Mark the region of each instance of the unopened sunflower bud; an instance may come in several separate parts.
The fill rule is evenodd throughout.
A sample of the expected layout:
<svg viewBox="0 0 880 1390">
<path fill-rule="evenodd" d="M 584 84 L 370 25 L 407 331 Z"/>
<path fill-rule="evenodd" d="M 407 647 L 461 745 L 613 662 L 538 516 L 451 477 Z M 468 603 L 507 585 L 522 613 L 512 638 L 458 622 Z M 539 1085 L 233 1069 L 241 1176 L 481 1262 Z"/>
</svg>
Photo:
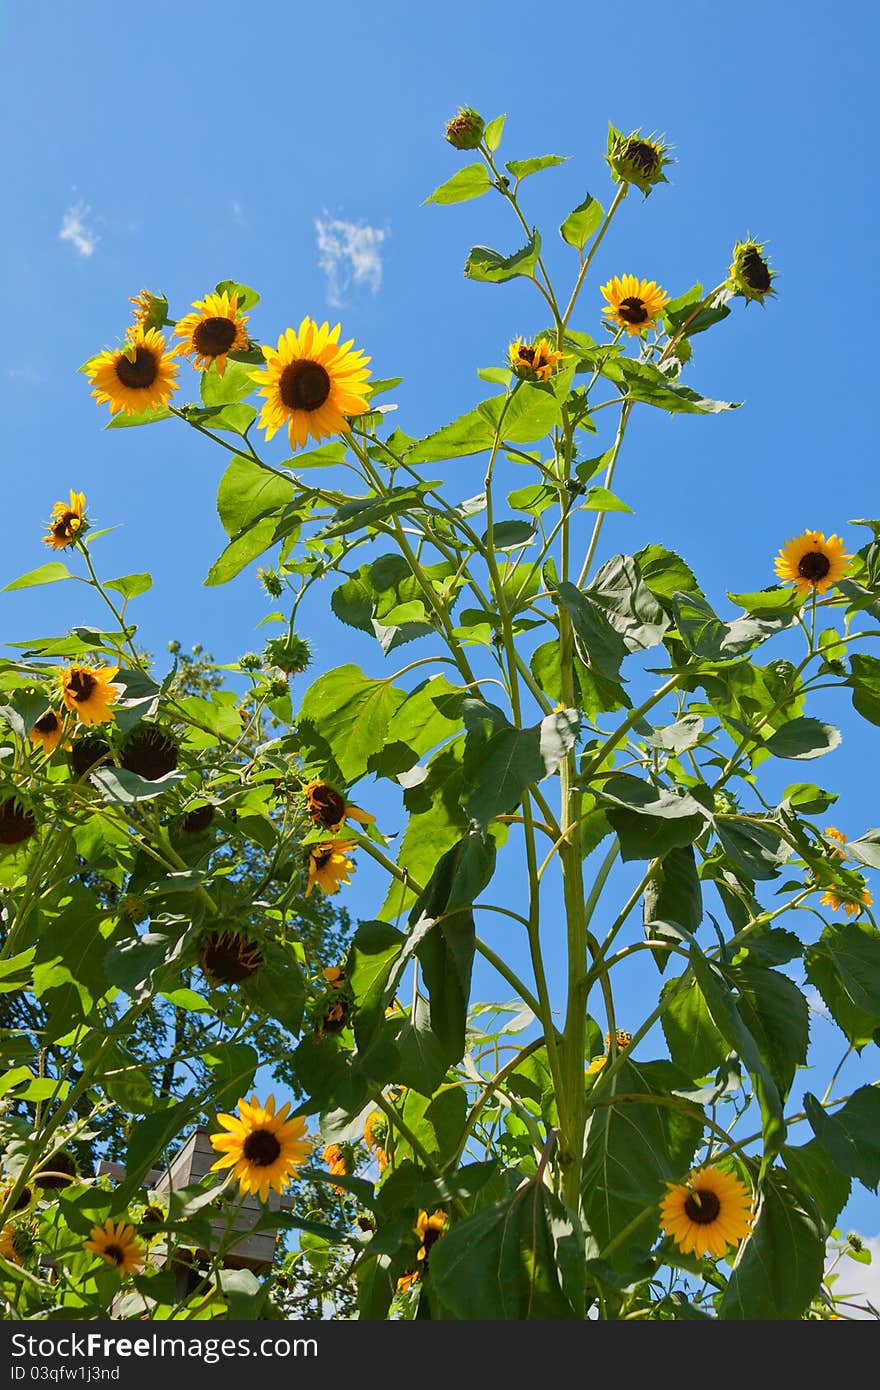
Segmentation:
<svg viewBox="0 0 880 1390">
<path fill-rule="evenodd" d="M 243 670 L 251 672 L 259 670 L 263 663 L 262 657 L 258 654 L 253 652 L 247 652 L 239 658 L 239 665 Z"/>
<path fill-rule="evenodd" d="M 264 658 L 267 665 L 276 667 L 281 671 L 291 674 L 298 674 L 305 670 L 311 660 L 311 652 L 308 643 L 293 633 L 288 633 L 285 637 L 272 639 L 265 645 Z"/>
<path fill-rule="evenodd" d="M 272 597 L 281 597 L 283 590 L 283 586 L 281 578 L 275 569 L 268 569 L 258 568 L 257 573 L 262 585 L 267 593 Z"/>
<path fill-rule="evenodd" d="M 519 379 L 535 381 L 548 381 L 554 370 L 562 359 L 563 353 L 552 349 L 545 339 L 539 339 L 532 343 L 524 342 L 520 337 L 509 345 L 509 365 Z"/>
<path fill-rule="evenodd" d="M 653 187 L 667 180 L 663 171 L 665 166 L 672 162 L 668 152 L 669 148 L 662 140 L 654 135 L 647 137 L 637 130 L 625 136 L 610 124 L 606 158 L 615 182 L 636 185 L 647 196 Z"/>
<path fill-rule="evenodd" d="M 288 693 L 288 686 L 287 679 L 284 675 L 272 677 L 269 681 L 268 686 L 269 694 L 271 698 L 281 698 Z"/>
<path fill-rule="evenodd" d="M 776 295 L 771 285 L 775 275 L 763 253 L 765 243 L 758 243 L 748 238 L 735 244 L 729 272 L 728 287 L 736 294 L 743 296 L 747 302 L 753 300 L 763 303 L 766 297 Z"/>
<path fill-rule="evenodd" d="M 167 645 L 167 649 L 172 655 L 176 655 L 181 650 L 181 644 L 177 639 L 170 641 Z"/>
<path fill-rule="evenodd" d="M 472 150 L 478 148 L 481 142 L 485 128 L 483 119 L 474 109 L 467 107 L 459 108 L 458 114 L 447 123 L 445 131 L 445 139 L 458 150 Z"/>
</svg>

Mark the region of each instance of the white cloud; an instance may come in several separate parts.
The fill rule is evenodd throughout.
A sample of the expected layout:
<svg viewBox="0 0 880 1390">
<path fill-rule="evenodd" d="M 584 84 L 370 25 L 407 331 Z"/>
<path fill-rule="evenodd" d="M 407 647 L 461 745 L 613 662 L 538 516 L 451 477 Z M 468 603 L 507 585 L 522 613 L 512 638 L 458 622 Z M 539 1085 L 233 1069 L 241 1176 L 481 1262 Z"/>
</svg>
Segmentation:
<svg viewBox="0 0 880 1390">
<path fill-rule="evenodd" d="M 90 257 L 95 250 L 100 238 L 87 224 L 86 219 L 91 211 L 87 204 L 79 202 L 65 212 L 58 235 L 61 240 L 70 242 L 79 255 L 86 258 Z"/>
<path fill-rule="evenodd" d="M 39 370 L 29 363 L 7 368 L 6 374 L 9 379 L 27 384 L 39 384 L 47 379 Z"/>
<path fill-rule="evenodd" d="M 239 200 L 236 199 L 231 202 L 230 206 L 233 217 L 238 221 L 243 221 L 243 206 Z"/>
<path fill-rule="evenodd" d="M 320 265 L 327 278 L 327 300 L 332 307 L 339 307 L 343 302 L 343 297 L 350 286 L 365 286 L 373 295 L 380 289 L 383 267 L 380 249 L 388 234 L 385 230 L 368 225 L 329 218 L 315 220 Z"/>
</svg>

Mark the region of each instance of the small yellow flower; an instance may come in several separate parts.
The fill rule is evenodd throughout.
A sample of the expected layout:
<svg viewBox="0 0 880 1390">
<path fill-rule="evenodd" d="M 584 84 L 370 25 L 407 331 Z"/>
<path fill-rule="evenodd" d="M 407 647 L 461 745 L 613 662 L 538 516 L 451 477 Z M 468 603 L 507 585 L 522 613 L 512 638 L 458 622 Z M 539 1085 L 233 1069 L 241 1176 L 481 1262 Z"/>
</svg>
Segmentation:
<svg viewBox="0 0 880 1390">
<path fill-rule="evenodd" d="M 615 324 L 631 335 L 641 335 L 654 327 L 669 297 L 655 281 L 639 280 L 635 275 L 625 275 L 621 277 L 613 277 L 599 291 L 608 302 L 602 312 Z"/>
<path fill-rule="evenodd" d="M 101 665 L 97 666 L 74 664 L 60 672 L 60 689 L 64 706 L 76 715 L 80 723 L 88 725 L 110 722 L 114 718 L 110 706 L 116 703 L 121 693 L 121 687 L 112 683 L 119 668 Z"/>
<path fill-rule="evenodd" d="M 143 1247 L 136 1238 L 135 1227 L 121 1221 L 117 1224 L 108 1217 L 103 1228 L 97 1225 L 92 1228 L 90 1238 L 83 1243 L 83 1248 L 101 1256 L 106 1263 L 114 1267 L 123 1275 L 137 1272 L 144 1265 L 145 1255 Z"/>
<path fill-rule="evenodd" d="M 518 337 L 509 345 L 509 360 L 511 369 L 520 379 L 548 381 L 563 356 L 562 352 L 553 350 L 547 341 L 542 339 L 529 343 Z"/>
<path fill-rule="evenodd" d="M 712 1166 L 691 1172 L 688 1184 L 667 1183 L 668 1192 L 661 1205 L 661 1219 L 667 1234 L 685 1254 L 693 1253 L 698 1259 L 707 1254 L 721 1259 L 730 1246 L 738 1245 L 750 1231 L 753 1219 L 753 1206 L 751 1192 L 737 1177 Z"/>
<path fill-rule="evenodd" d="M 775 574 L 785 582 L 792 582 L 803 595 L 812 591 L 823 594 L 845 576 L 851 557 L 846 553 L 844 541 L 834 533 L 827 538 L 822 531 L 806 531 L 798 536 L 791 539 L 783 546 L 775 560 Z"/>
<path fill-rule="evenodd" d="M 322 976 L 335 990 L 343 987 L 346 978 L 344 968 L 337 966 L 333 966 L 322 969 Z"/>
<path fill-rule="evenodd" d="M 366 396 L 369 359 L 360 350 L 351 351 L 353 339 L 339 346 L 340 324 L 331 329 L 326 321 L 321 326 L 307 316 L 302 320 L 298 332 L 289 327 L 279 338 L 277 349 L 262 347 L 266 368 L 250 374 L 266 398 L 259 422 L 269 440 L 286 423 L 291 449 L 304 446 L 309 436 L 318 443 L 332 435 L 351 431 L 348 417 L 363 413 L 369 408 Z"/>
<path fill-rule="evenodd" d="M 355 870 L 355 865 L 348 855 L 354 848 L 353 843 L 340 840 L 312 844 L 309 848 L 309 874 L 305 894 L 307 898 L 316 884 L 324 894 L 335 894 L 342 883 L 350 884 L 350 874 Z"/>
<path fill-rule="evenodd" d="M 136 332 L 138 328 L 145 330 L 152 328 L 161 329 L 166 320 L 168 306 L 166 297 L 153 295 L 150 291 L 143 289 L 138 295 L 129 298 L 129 302 L 134 306 L 133 315 L 133 324 L 128 331 L 129 336 Z"/>
<path fill-rule="evenodd" d="M 820 899 L 821 905 L 827 906 L 836 911 L 843 909 L 848 917 L 856 917 L 861 913 L 862 905 L 873 906 L 873 897 L 868 889 L 864 888 L 860 893 L 861 902 L 842 897 L 833 889 L 827 889 Z"/>
<path fill-rule="evenodd" d="M 426 1210 L 420 1209 L 418 1215 L 415 1228 L 415 1232 L 420 1239 L 420 1247 L 417 1254 L 417 1261 L 422 1262 L 427 1262 L 432 1247 L 443 1235 L 448 1225 L 448 1217 L 445 1211 L 438 1209 L 429 1216 Z"/>
<path fill-rule="evenodd" d="M 59 501 L 54 504 L 48 525 L 48 532 L 43 538 L 44 543 L 57 550 L 63 550 L 74 544 L 87 528 L 88 524 L 84 514 L 86 501 L 84 493 L 78 493 L 71 489 L 68 503 Z"/>
<path fill-rule="evenodd" d="M 6 1222 L 0 1230 L 0 1255 L 10 1262 L 19 1265 L 23 1263 L 21 1250 L 19 1249 L 20 1239 L 20 1229 L 12 1222 Z"/>
<path fill-rule="evenodd" d="M 375 821 L 374 816 L 349 803 L 336 789 L 319 779 L 315 779 L 303 787 L 303 794 L 307 799 L 309 814 L 313 824 L 320 824 L 334 834 L 339 831 L 348 819 L 363 824 L 369 824 Z"/>
<path fill-rule="evenodd" d="M 248 316 L 238 313 L 238 294 L 225 292 L 207 294 L 203 301 L 193 301 L 194 312 L 178 321 L 173 333 L 183 339 L 180 350 L 185 356 L 192 358 L 195 370 L 206 370 L 215 362 L 220 378 L 225 374 L 228 353 L 247 350 L 249 342 L 245 326 Z"/>
<path fill-rule="evenodd" d="M 61 739 L 63 731 L 63 717 L 58 715 L 54 710 L 50 709 L 38 719 L 29 732 L 29 740 L 34 747 L 41 747 L 47 757 L 51 756 L 57 747 Z"/>
<path fill-rule="evenodd" d="M 322 1161 L 326 1164 L 331 1175 L 346 1176 L 352 1171 L 349 1165 L 346 1146 L 334 1143 L 326 1146 L 322 1152 Z M 334 1184 L 334 1191 L 339 1195 L 344 1196 L 346 1190 Z"/>
<path fill-rule="evenodd" d="M 282 1193 L 295 1168 L 304 1162 L 312 1146 L 305 1136 L 307 1123 L 305 1117 L 287 1118 L 291 1102 L 286 1102 L 276 1114 L 274 1096 L 270 1095 L 264 1105 L 253 1094 L 250 1100 L 240 1099 L 237 1104 L 239 1115 L 217 1114 L 218 1123 L 229 1133 L 217 1133 L 210 1136 L 211 1145 L 222 1154 L 210 1171 L 231 1167 L 243 1193 L 255 1192 L 263 1203 L 267 1200 L 270 1188 Z"/>
<path fill-rule="evenodd" d="M 123 347 L 103 352 L 89 362 L 86 374 L 94 388 L 92 394 L 99 404 L 107 402 L 111 415 L 119 413 L 135 414 L 166 405 L 176 390 L 179 365 L 175 360 L 179 348 L 167 352 L 164 337 L 154 328 L 145 329 L 139 323 L 129 330 L 128 339 Z"/>
<path fill-rule="evenodd" d="M 368 1117 L 365 1123 L 363 1138 L 368 1149 L 376 1158 L 380 1173 L 384 1172 L 388 1162 L 388 1154 L 385 1146 L 388 1135 L 388 1121 L 381 1111 L 375 1109 Z"/>
</svg>

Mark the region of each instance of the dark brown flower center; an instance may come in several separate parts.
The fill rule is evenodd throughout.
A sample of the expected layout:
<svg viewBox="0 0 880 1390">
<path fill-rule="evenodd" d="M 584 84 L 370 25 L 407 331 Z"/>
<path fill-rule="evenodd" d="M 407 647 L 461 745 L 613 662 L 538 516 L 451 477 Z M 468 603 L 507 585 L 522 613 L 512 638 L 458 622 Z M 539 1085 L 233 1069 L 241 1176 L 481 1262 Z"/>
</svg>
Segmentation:
<svg viewBox="0 0 880 1390">
<path fill-rule="evenodd" d="M 71 1156 L 62 1152 L 53 1156 L 46 1165 L 47 1172 L 37 1174 L 34 1180 L 35 1185 L 42 1189 L 52 1189 L 64 1187 L 78 1176 L 75 1163 Z"/>
<path fill-rule="evenodd" d="M 320 408 L 330 396 L 331 383 L 328 373 L 321 364 L 310 360 L 298 360 L 286 366 L 281 374 L 279 390 L 283 404 L 289 409 L 310 412 Z"/>
<path fill-rule="evenodd" d="M 433 1226 L 428 1226 L 425 1231 L 422 1242 L 425 1250 L 425 1257 L 426 1261 L 431 1248 L 443 1234 L 443 1229 Z"/>
<path fill-rule="evenodd" d="M 319 847 L 312 851 L 312 857 L 316 870 L 321 870 L 325 868 L 332 858 L 333 852 L 332 847 Z"/>
<path fill-rule="evenodd" d="M 67 681 L 66 688 L 77 703 L 83 703 L 89 700 L 98 683 L 96 677 L 83 668 L 77 667 L 72 669 Z"/>
<path fill-rule="evenodd" d="M 214 807 L 208 804 L 185 813 L 181 821 L 181 830 L 187 833 L 197 833 L 207 828 L 213 819 L 214 815 Z"/>
<path fill-rule="evenodd" d="M 623 299 L 620 303 L 618 309 L 619 316 L 627 323 L 634 325 L 642 324 L 648 320 L 649 315 L 643 300 L 635 295 Z"/>
<path fill-rule="evenodd" d="M 110 751 L 109 746 L 105 741 L 95 738 L 81 738 L 74 741 L 71 751 L 71 758 L 73 769 L 77 776 L 83 777 L 100 761 L 105 760 Z"/>
<path fill-rule="evenodd" d="M 59 721 L 54 711 L 49 711 L 37 721 L 34 727 L 41 734 L 48 735 L 56 732 L 59 726 Z"/>
<path fill-rule="evenodd" d="M 261 954 L 254 944 L 238 934 L 229 932 L 219 933 L 215 932 L 210 935 L 203 945 L 200 954 L 201 963 L 207 974 L 218 983 L 237 984 L 255 974 L 260 968 L 263 962 Z"/>
<path fill-rule="evenodd" d="M 258 1167 L 266 1167 L 272 1165 L 277 1159 L 281 1152 L 281 1145 L 273 1133 L 264 1129 L 257 1129 L 248 1135 L 243 1146 L 244 1157 L 251 1163 Z"/>
<path fill-rule="evenodd" d="M 802 557 L 798 565 L 798 572 L 800 577 L 810 582 L 820 581 L 828 575 L 831 565 L 828 556 L 821 551 L 809 552 Z"/>
<path fill-rule="evenodd" d="M 8 845 L 19 843 L 30 838 L 35 832 L 36 826 L 34 813 L 22 807 L 13 798 L 9 798 L 0 803 L 0 843 Z"/>
<path fill-rule="evenodd" d="M 322 1021 L 322 1031 L 333 1033 L 339 1032 L 344 1028 L 348 1013 L 348 1005 L 344 1000 L 332 1006 Z"/>
<path fill-rule="evenodd" d="M 756 249 L 750 248 L 743 257 L 741 265 L 744 278 L 751 289 L 760 293 L 766 293 L 771 287 L 771 275 L 767 264 Z"/>
<path fill-rule="evenodd" d="M 178 761 L 178 751 L 175 742 L 160 730 L 153 728 L 136 731 L 126 745 L 121 758 L 121 766 L 146 780 L 157 780 L 176 769 Z"/>
<path fill-rule="evenodd" d="M 52 527 L 52 534 L 56 539 L 70 541 L 74 539 L 81 525 L 81 520 L 75 512 L 68 510 L 59 517 Z"/>
<path fill-rule="evenodd" d="M 199 354 L 205 357 L 220 355 L 228 351 L 236 337 L 236 325 L 228 318 L 219 316 L 202 319 L 193 332 L 192 341 Z"/>
<path fill-rule="evenodd" d="M 25 1208 L 30 1202 L 32 1195 L 32 1191 L 29 1186 L 25 1186 L 22 1190 L 12 1208 L 13 1212 L 17 1212 Z"/>
<path fill-rule="evenodd" d="M 521 345 L 518 351 L 518 355 L 519 359 L 525 362 L 531 367 L 534 363 L 536 352 L 536 348 L 532 345 Z"/>
<path fill-rule="evenodd" d="M 331 826 L 337 825 L 343 820 L 346 807 L 345 799 L 333 788 L 326 784 L 320 784 L 309 791 L 309 804 L 311 816 L 313 822 Z"/>
<path fill-rule="evenodd" d="M 709 1190 L 696 1189 L 693 1193 L 689 1194 L 684 1203 L 684 1209 L 690 1220 L 697 1224 L 709 1224 L 717 1219 L 721 1209 L 720 1202 L 716 1194 Z"/>
<path fill-rule="evenodd" d="M 622 153 L 623 159 L 629 162 L 645 178 L 651 177 L 657 170 L 660 164 L 660 154 L 650 143 L 635 139 L 630 139 L 625 142 Z"/>
<path fill-rule="evenodd" d="M 115 364 L 115 370 L 120 383 L 130 389 L 146 389 L 152 386 L 158 374 L 158 363 L 155 353 L 145 347 L 138 347 L 133 360 L 124 353 L 120 353 Z"/>
<path fill-rule="evenodd" d="M 125 1253 L 122 1247 L 115 1243 L 110 1243 L 105 1246 L 104 1255 L 113 1261 L 117 1267 L 123 1265 L 125 1258 Z"/>
</svg>

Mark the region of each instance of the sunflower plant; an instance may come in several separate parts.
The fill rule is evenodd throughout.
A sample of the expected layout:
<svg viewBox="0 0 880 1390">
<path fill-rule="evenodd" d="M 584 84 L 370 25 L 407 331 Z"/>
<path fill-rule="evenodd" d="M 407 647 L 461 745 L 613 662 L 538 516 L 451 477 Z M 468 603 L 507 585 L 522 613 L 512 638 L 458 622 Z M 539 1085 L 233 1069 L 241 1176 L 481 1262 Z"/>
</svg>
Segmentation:
<svg viewBox="0 0 880 1390">
<path fill-rule="evenodd" d="M 697 339 L 755 300 L 769 310 L 777 279 L 764 242 L 741 236 L 712 287 L 661 285 L 649 250 L 603 277 L 617 222 L 663 191 L 673 154 L 660 135 L 608 130 L 609 199 L 588 195 L 560 220 L 556 245 L 529 220 L 523 183 L 563 162 L 557 154 L 501 160 L 504 122 L 463 107 L 445 129 L 448 144 L 469 159 L 425 200 L 433 207 L 493 196 L 508 208 L 513 249 L 472 248 L 464 274 L 482 286 L 525 280 L 534 292 L 535 322 L 479 373 L 484 399 L 422 438 L 391 427 L 386 399 L 402 378 L 376 376 L 369 351 L 306 311 L 293 327 L 234 280 L 205 288 L 176 322 L 165 296 L 142 290 L 121 341 L 82 368 L 113 429 L 173 418 L 224 457 L 216 505 L 228 541 L 206 580 L 219 587 L 257 562 L 278 635 L 234 664 L 236 687 L 187 694 L 140 655 L 127 609 L 150 577 L 99 580 L 84 493 L 54 504 L 44 542 L 81 563 L 77 575 L 56 559 L 8 587 L 80 579 L 113 620 L 28 646 L 0 670 L 9 732 L 0 787 L 3 976 L 9 1007 L 0 1283 L 17 1316 L 63 1307 L 141 1317 L 295 1316 L 303 1307 L 370 1319 L 823 1319 L 871 1309 L 831 1270 L 868 1252 L 836 1227 L 854 1183 L 876 1188 L 880 1099 L 873 1050 L 880 1038 L 880 947 L 869 877 L 880 865 L 880 830 L 827 823 L 838 793 L 780 772 L 833 751 L 842 736 L 821 714 L 832 688 L 870 725 L 879 726 L 880 520 L 845 540 L 825 498 L 799 533 L 719 613 L 682 554 L 656 542 L 629 553 L 620 479 L 635 411 L 715 417 L 735 408 L 690 384 Z M 195 1124 L 205 1126 L 214 1157 L 208 1171 L 156 1209 L 148 1186 Z M 312 613 L 330 583 L 330 607 L 359 658 L 305 680 Z M 170 1004 L 179 1028 L 165 1045 L 193 1079 L 171 1092 L 143 1057 L 144 1021 Z M 308 912 L 341 900 L 362 919 L 338 950 L 310 948 Z M 56 1167 L 79 1145 L 93 1159 L 121 1121 L 121 1178 Z M 259 1275 L 235 1266 L 241 1229 L 283 1236 Z M 363 921 L 357 869 L 369 859 L 385 880 L 385 900 Z M 822 1057 L 809 1028 L 816 999 L 837 1029 L 838 1056 Z M 198 384 L 199 400 L 178 400 L 184 371 Z M 497 995 L 473 998 L 475 964 Z M 276 1091 L 260 1089 L 264 1067 L 275 1066 Z M 61 1187 L 38 1186 L 41 1171 L 61 1173 Z"/>
</svg>

